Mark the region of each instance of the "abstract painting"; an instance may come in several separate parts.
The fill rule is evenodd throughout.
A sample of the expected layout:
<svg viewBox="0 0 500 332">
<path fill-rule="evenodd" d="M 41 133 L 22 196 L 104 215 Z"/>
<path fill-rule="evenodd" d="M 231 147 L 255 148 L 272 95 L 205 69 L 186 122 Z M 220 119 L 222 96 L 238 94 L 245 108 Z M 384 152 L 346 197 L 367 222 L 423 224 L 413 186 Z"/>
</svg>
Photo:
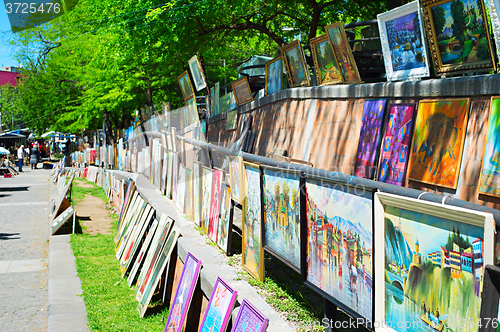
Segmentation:
<svg viewBox="0 0 500 332">
<path fill-rule="evenodd" d="M 185 213 L 189 218 L 192 222 L 193 218 L 193 210 L 192 197 L 193 187 L 192 174 L 192 170 L 186 167 L 185 170 L 186 173 L 185 178 L 185 200 L 184 207 Z"/>
<path fill-rule="evenodd" d="M 227 184 L 222 184 L 221 191 L 221 209 L 219 221 L 217 231 L 217 244 L 228 256 L 230 253 L 230 247 L 232 231 L 233 205 L 232 207 L 230 188 L 225 185 Z"/>
<path fill-rule="evenodd" d="M 230 161 L 230 178 L 231 196 L 234 201 L 238 203 L 242 204 L 245 196 L 244 181 L 244 172 L 243 159 L 240 157 L 229 157 Z"/>
<path fill-rule="evenodd" d="M 343 78 L 336 58 L 334 54 L 327 35 L 325 34 L 310 40 L 311 50 L 315 67 L 316 79 L 318 85 L 327 85 L 343 83 Z"/>
<path fill-rule="evenodd" d="M 446 331 L 478 331 L 478 323 L 480 316 L 481 300 L 484 266 L 493 262 L 493 247 L 495 228 L 494 215 L 379 192 L 375 194 L 374 203 L 375 227 L 375 261 L 377 265 L 375 283 L 375 322 L 398 331 L 441 331 L 446 327 Z"/>
<path fill-rule="evenodd" d="M 203 71 L 202 70 L 200 62 L 198 60 L 196 55 L 195 54 L 188 62 L 194 82 L 197 91 L 199 91 L 202 89 L 207 87 L 206 82 Z"/>
<path fill-rule="evenodd" d="M 361 79 L 358 72 L 357 66 L 352 53 L 342 22 L 338 22 L 324 27 L 330 41 L 330 44 L 337 59 L 343 79 L 344 83 L 352 84 L 353 83 L 361 83 Z"/>
<path fill-rule="evenodd" d="M 300 172 L 286 170 L 270 167 L 262 167 L 263 171 L 263 175 L 262 179 L 263 183 L 264 199 L 263 245 L 265 250 L 270 251 L 274 256 L 279 258 L 295 269 L 300 272 L 301 264 L 300 247 L 301 249 L 300 204 Z"/>
<path fill-rule="evenodd" d="M 303 50 L 301 44 L 299 40 L 296 40 L 286 45 L 282 46 L 281 50 L 286 71 L 290 87 L 306 86 L 310 85 L 309 75 L 306 64 Z"/>
<path fill-rule="evenodd" d="M 266 317 L 247 300 L 243 299 L 236 318 L 233 324 L 233 329 L 232 327 L 231 332 L 245 332 L 249 331 L 256 332 L 265 332 L 267 328 L 269 321 Z"/>
<path fill-rule="evenodd" d="M 178 176 L 177 191 L 177 195 L 176 202 L 177 206 L 182 213 L 185 213 L 185 207 L 186 185 L 186 167 L 182 164 L 180 164 Z"/>
<path fill-rule="evenodd" d="M 198 278 L 201 267 L 201 261 L 197 259 L 194 255 L 188 252 L 183 268 L 178 285 L 169 313 L 166 325 L 164 332 L 183 332 L 184 324 Z"/>
<path fill-rule="evenodd" d="M 262 225 L 260 175 L 259 166 L 251 163 L 244 162 L 244 170 L 246 173 L 246 195 L 243 203 L 242 240 L 242 258 L 243 268 L 255 278 L 264 281 L 264 252 L 262 246 L 262 234 L 261 229 Z"/>
<path fill-rule="evenodd" d="M 237 110 L 232 110 L 234 111 L 227 112 L 226 123 L 226 130 L 233 130 L 237 128 Z"/>
<path fill-rule="evenodd" d="M 208 304 L 205 314 L 200 327 L 199 332 L 225 332 L 231 313 L 233 309 L 237 294 L 237 291 L 233 289 L 221 278 L 217 276 L 217 279 Z"/>
<path fill-rule="evenodd" d="M 240 106 L 249 102 L 253 101 L 253 97 L 250 88 L 248 80 L 249 79 L 245 76 L 232 83 L 231 84 L 236 101 L 237 105 Z"/>
<path fill-rule="evenodd" d="M 198 162 L 193 162 L 193 189 L 192 193 L 193 201 L 193 221 L 196 225 L 200 226 L 201 212 L 200 205 L 201 207 L 201 195 L 200 197 L 201 189 L 201 177 L 202 165 Z"/>
<path fill-rule="evenodd" d="M 408 179 L 455 189 L 457 185 L 465 137 L 470 102 L 469 98 L 457 99 L 427 100 L 420 101 L 414 129 L 414 133 L 407 174 Z"/>
<path fill-rule="evenodd" d="M 185 102 L 194 96 L 194 92 L 189 75 L 187 71 L 183 71 L 185 72 L 177 79 Z"/>
<path fill-rule="evenodd" d="M 382 142 L 382 148 L 379 166 L 378 181 L 392 184 L 402 186 L 404 181 L 410 146 L 411 134 L 413 128 L 414 104 L 389 104 L 388 119 L 385 128 L 385 133 Z"/>
<path fill-rule="evenodd" d="M 305 191 L 306 199 L 307 254 L 307 284 L 354 317 L 363 318 L 371 322 L 373 314 L 373 240 L 372 191 L 368 188 L 350 186 L 344 183 L 335 182 L 321 178 L 306 177 Z"/>
<path fill-rule="evenodd" d="M 492 97 L 491 100 L 488 128 L 484 153 L 479 188 L 479 193 L 495 196 L 500 196 L 500 97 Z"/>
<path fill-rule="evenodd" d="M 384 115 L 386 100 L 383 99 L 379 100 L 365 100 L 362 121 L 362 125 L 358 147 L 356 162 L 356 167 L 355 176 L 371 179 L 373 178 L 375 171 L 377 158 L 380 144 L 380 140 L 382 125 L 384 119 Z"/>
<path fill-rule="evenodd" d="M 266 95 L 269 95 L 279 91 L 282 89 L 282 75 L 283 71 L 282 58 L 278 57 L 270 61 L 265 64 L 265 91 Z"/>
<path fill-rule="evenodd" d="M 202 182 L 201 180 L 202 188 L 202 195 L 201 200 L 202 198 L 201 209 L 201 219 L 200 226 L 206 234 L 208 234 L 209 222 L 211 202 L 212 191 L 213 177 L 213 170 L 203 166 L 202 169 Z"/>
<path fill-rule="evenodd" d="M 221 170 L 214 167 L 212 179 L 212 190 L 211 194 L 209 219 L 208 228 L 208 235 L 211 240 L 215 243 L 217 243 L 217 232 L 219 216 L 221 200 L 220 202 L 221 192 L 222 180 L 225 173 Z"/>
</svg>

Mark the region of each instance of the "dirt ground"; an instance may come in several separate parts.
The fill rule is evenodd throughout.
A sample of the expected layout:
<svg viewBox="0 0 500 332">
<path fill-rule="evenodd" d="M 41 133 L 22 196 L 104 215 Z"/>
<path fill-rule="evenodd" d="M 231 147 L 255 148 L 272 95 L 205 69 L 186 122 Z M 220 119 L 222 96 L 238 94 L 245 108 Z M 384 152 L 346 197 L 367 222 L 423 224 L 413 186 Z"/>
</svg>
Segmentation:
<svg viewBox="0 0 500 332">
<path fill-rule="evenodd" d="M 112 219 L 109 215 L 111 211 L 106 209 L 104 202 L 100 199 L 91 195 L 85 195 L 85 198 L 80 202 L 78 202 L 75 206 L 77 213 L 77 217 L 79 218 L 81 226 L 88 227 L 82 232 L 88 233 L 92 235 L 99 234 L 107 234 L 111 226 Z M 86 184 L 81 183 L 83 184 L 78 185 L 82 187 Z"/>
<path fill-rule="evenodd" d="M 86 183 L 82 181 L 75 179 L 74 181 L 76 182 L 79 187 L 86 188 L 92 188 L 93 186 L 92 184 Z"/>
</svg>

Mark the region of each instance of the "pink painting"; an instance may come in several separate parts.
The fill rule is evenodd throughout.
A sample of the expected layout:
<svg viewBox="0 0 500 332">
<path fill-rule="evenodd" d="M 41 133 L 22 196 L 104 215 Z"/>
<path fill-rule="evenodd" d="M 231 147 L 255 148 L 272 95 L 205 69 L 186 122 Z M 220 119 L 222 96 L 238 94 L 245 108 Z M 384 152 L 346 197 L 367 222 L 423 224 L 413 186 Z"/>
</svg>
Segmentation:
<svg viewBox="0 0 500 332">
<path fill-rule="evenodd" d="M 218 222 L 220 207 L 221 189 L 222 183 L 223 171 L 218 169 L 214 169 L 213 174 L 212 191 L 210 209 L 208 231 L 208 236 L 215 244 L 217 240 L 217 234 Z"/>
</svg>

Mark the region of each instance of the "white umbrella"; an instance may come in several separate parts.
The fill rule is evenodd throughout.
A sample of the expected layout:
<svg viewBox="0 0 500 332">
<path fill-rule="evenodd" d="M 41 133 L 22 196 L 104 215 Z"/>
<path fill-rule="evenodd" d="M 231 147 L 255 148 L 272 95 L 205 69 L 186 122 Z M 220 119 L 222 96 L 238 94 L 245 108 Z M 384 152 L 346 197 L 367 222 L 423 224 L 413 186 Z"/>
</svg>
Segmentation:
<svg viewBox="0 0 500 332">
<path fill-rule="evenodd" d="M 0 154 L 4 154 L 6 155 L 11 154 L 9 153 L 11 152 L 6 149 L 2 147 L 0 147 Z"/>
</svg>

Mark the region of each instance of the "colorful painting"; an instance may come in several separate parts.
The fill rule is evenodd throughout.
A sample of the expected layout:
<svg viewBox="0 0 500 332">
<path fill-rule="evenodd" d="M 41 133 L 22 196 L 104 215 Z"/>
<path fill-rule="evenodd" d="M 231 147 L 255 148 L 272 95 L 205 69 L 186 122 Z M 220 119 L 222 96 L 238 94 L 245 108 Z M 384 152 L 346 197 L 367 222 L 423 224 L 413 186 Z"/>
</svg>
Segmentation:
<svg viewBox="0 0 500 332">
<path fill-rule="evenodd" d="M 202 198 L 201 209 L 201 222 L 200 226 L 206 234 L 208 234 L 209 226 L 209 222 L 211 202 L 212 191 L 213 177 L 213 170 L 210 169 L 203 166 L 202 169 L 202 195 L 201 200 Z"/>
<path fill-rule="evenodd" d="M 151 242 L 158 226 L 159 221 L 155 218 L 147 231 L 147 235 L 135 260 L 132 268 L 127 278 L 127 283 L 130 288 L 135 280 L 137 273 L 142 266 L 142 264 L 145 258 L 149 248 Z"/>
<path fill-rule="evenodd" d="M 279 91 L 282 89 L 282 83 L 283 71 L 282 58 L 278 57 L 270 61 L 265 64 L 265 91 L 266 95 L 269 95 Z"/>
<path fill-rule="evenodd" d="M 301 261 L 300 250 L 301 246 L 300 217 L 300 172 L 284 171 L 286 170 L 270 167 L 263 167 L 263 174 L 264 206 L 263 241 L 264 248 L 299 271 L 301 267 Z"/>
<path fill-rule="evenodd" d="M 408 179 L 455 189 L 457 185 L 466 131 L 470 100 L 467 98 L 462 99 L 432 100 L 420 101 L 414 129 L 413 141 L 408 168 Z"/>
<path fill-rule="evenodd" d="M 498 0 L 487 0 L 486 3 L 491 21 L 491 27 L 493 31 L 494 38 L 497 52 L 497 58 L 500 58 L 500 5 L 500 1 Z"/>
<path fill-rule="evenodd" d="M 495 196 L 500 196 L 500 97 L 492 97 L 491 102 L 487 135 L 480 180 L 479 187 L 479 193 Z"/>
<path fill-rule="evenodd" d="M 262 225 L 260 176 L 259 165 L 246 162 L 244 164 L 244 171 L 246 171 L 246 195 L 243 203 L 242 240 L 242 258 L 243 268 L 255 278 L 264 281 L 264 253 L 262 245 L 262 234 L 261 229 Z"/>
<path fill-rule="evenodd" d="M 385 133 L 382 142 L 382 149 L 379 167 L 378 181 L 392 184 L 402 186 L 404 181 L 410 146 L 411 133 L 413 128 L 414 104 L 390 104 L 388 119 L 385 128 Z"/>
<path fill-rule="evenodd" d="M 202 167 L 201 163 L 197 162 L 193 162 L 193 189 L 192 193 L 193 201 L 193 221 L 196 225 L 200 226 L 201 212 L 200 205 L 201 207 L 201 199 L 200 195 L 201 189 L 201 179 L 200 179 Z"/>
<path fill-rule="evenodd" d="M 210 204 L 210 208 L 208 228 L 208 235 L 211 240 L 215 243 L 217 243 L 217 232 L 221 201 L 221 191 L 222 181 L 224 174 L 222 170 L 216 168 L 213 170 L 212 183 L 212 188 Z"/>
<path fill-rule="evenodd" d="M 188 219 L 193 220 L 193 208 L 192 199 L 193 187 L 192 174 L 192 170 L 186 167 L 185 170 L 185 201 L 184 206 L 185 214 L 190 218 Z"/>
<path fill-rule="evenodd" d="M 338 64 L 327 36 L 326 34 L 310 40 L 310 44 L 314 62 L 317 84 L 320 85 L 326 85 L 343 83 L 343 78 Z"/>
<path fill-rule="evenodd" d="M 221 206 L 220 217 L 218 222 L 217 235 L 217 244 L 228 256 L 230 253 L 230 248 L 229 244 L 231 243 L 232 227 L 233 208 L 231 202 L 231 195 L 230 188 L 223 183 L 221 187 Z"/>
<path fill-rule="evenodd" d="M 356 169 L 355 176 L 372 179 L 374 175 L 376 167 L 376 162 L 378 154 L 380 143 L 382 125 L 384 118 L 386 99 L 380 100 L 365 100 L 362 121 L 362 125 L 358 147 L 356 162 Z"/>
<path fill-rule="evenodd" d="M 232 130 L 237 129 L 237 110 L 232 110 L 234 111 L 227 112 L 226 123 L 226 130 Z"/>
<path fill-rule="evenodd" d="M 352 187 L 348 185 L 319 178 L 306 177 L 306 188 L 307 266 L 307 282 L 324 296 L 330 299 L 350 315 L 372 321 L 373 311 L 373 232 L 372 209 L 372 193 L 368 188 Z"/>
<path fill-rule="evenodd" d="M 301 44 L 299 40 L 295 40 L 295 41 L 283 46 L 281 50 L 284 62 L 284 66 L 286 70 L 289 83 L 290 83 L 290 87 L 306 86 L 310 86 L 309 75 L 305 61 L 304 53 Z"/>
<path fill-rule="evenodd" d="M 354 83 L 362 83 L 358 71 L 357 66 L 355 61 L 349 44 L 347 38 L 342 22 L 338 22 L 324 27 L 330 41 L 330 44 L 337 59 L 344 82 L 349 84 Z"/>
<path fill-rule="evenodd" d="M 424 34 L 420 8 L 418 1 L 414 1 L 402 6 L 401 6 L 377 16 L 387 78 L 388 81 L 410 79 L 424 77 L 428 77 L 430 73 L 428 62 L 426 39 Z"/>
<path fill-rule="evenodd" d="M 177 206 L 182 213 L 185 213 L 185 207 L 186 185 L 186 167 L 182 164 L 180 164 L 179 169 L 177 187 L 177 195 L 176 202 Z"/>
<path fill-rule="evenodd" d="M 230 157 L 230 179 L 231 195 L 232 199 L 238 203 L 242 204 L 245 196 L 244 181 L 244 172 L 243 159 L 240 157 Z"/>
<path fill-rule="evenodd" d="M 176 292 L 172 303 L 164 332 L 183 332 L 184 324 L 198 278 L 201 266 L 201 261 L 197 259 L 194 255 L 188 252 Z"/>
<path fill-rule="evenodd" d="M 173 168 L 174 152 L 170 151 L 168 151 L 168 157 L 167 164 L 168 162 L 167 169 L 166 188 L 166 196 L 171 199 L 173 198 L 172 194 L 173 172 Z"/>
<path fill-rule="evenodd" d="M 187 71 L 183 71 L 185 72 L 180 76 L 179 76 L 178 81 L 185 103 L 189 99 L 195 95 L 194 92 L 189 75 Z"/>
<path fill-rule="evenodd" d="M 249 79 L 245 76 L 244 76 L 231 84 L 236 101 L 237 106 L 240 106 L 249 102 L 253 101 L 253 97 L 250 88 L 248 80 Z"/>
<path fill-rule="evenodd" d="M 493 242 L 495 225 L 492 215 L 403 197 L 389 194 L 376 193 L 374 198 L 376 225 L 376 262 L 380 262 L 380 271 L 377 266 L 375 317 L 377 321 L 398 331 L 473 331 L 478 331 L 477 323 L 480 317 L 481 300 L 484 266 L 493 262 Z"/>
<path fill-rule="evenodd" d="M 483 71 L 494 71 L 496 67 L 491 48 L 486 16 L 483 1 L 479 0 L 445 0 L 437 2 L 433 0 L 425 0 L 421 2 L 424 9 L 425 20 L 432 24 L 425 24 L 428 30 L 430 47 L 436 74 L 443 74 L 470 71 L 474 72 Z"/>
<path fill-rule="evenodd" d="M 265 332 L 267 328 L 269 321 L 266 317 L 247 300 L 243 299 L 236 318 L 233 324 L 233 329 L 232 327 L 231 332 L 245 332 L 249 331 L 256 332 Z"/>
<path fill-rule="evenodd" d="M 195 54 L 188 62 L 192 77 L 193 77 L 194 83 L 196 87 L 196 90 L 199 91 L 202 89 L 207 87 L 203 71 L 202 70 L 200 62 L 198 60 L 196 55 Z"/>
<path fill-rule="evenodd" d="M 203 320 L 200 327 L 199 332 L 225 332 L 231 313 L 233 309 L 237 294 L 237 292 L 228 285 L 222 278 L 218 277 L 211 295 Z"/>
</svg>

